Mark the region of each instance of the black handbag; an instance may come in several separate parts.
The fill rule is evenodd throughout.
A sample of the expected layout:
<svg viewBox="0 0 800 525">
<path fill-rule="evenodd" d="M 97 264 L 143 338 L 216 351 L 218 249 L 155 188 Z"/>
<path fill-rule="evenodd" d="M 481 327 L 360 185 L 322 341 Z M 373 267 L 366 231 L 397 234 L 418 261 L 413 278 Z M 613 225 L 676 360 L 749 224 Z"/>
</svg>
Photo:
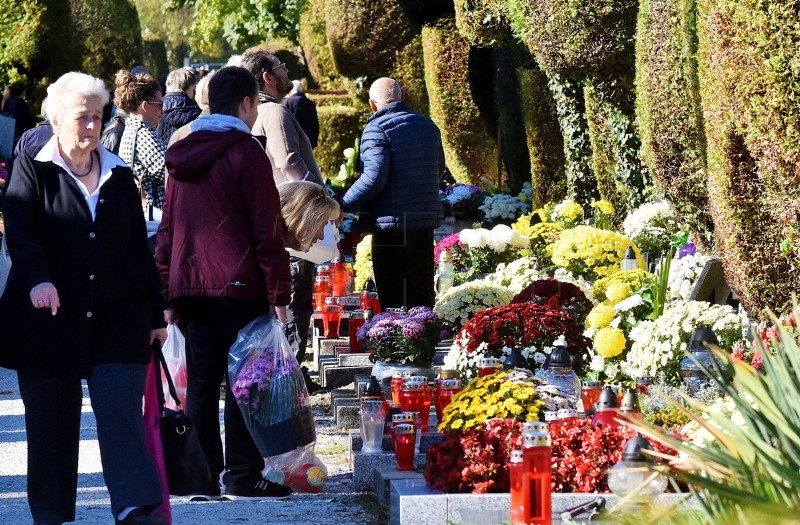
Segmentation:
<svg viewBox="0 0 800 525">
<path fill-rule="evenodd" d="M 161 408 L 160 430 L 169 491 L 173 495 L 183 496 L 193 494 L 208 494 L 214 490 L 215 485 L 210 474 L 209 467 L 191 420 L 184 413 L 182 409 L 174 410 L 166 408 L 163 390 L 159 381 L 159 400 Z M 157 343 L 154 347 L 162 370 L 167 380 L 170 395 L 179 408 L 181 404 L 160 347 Z"/>
</svg>

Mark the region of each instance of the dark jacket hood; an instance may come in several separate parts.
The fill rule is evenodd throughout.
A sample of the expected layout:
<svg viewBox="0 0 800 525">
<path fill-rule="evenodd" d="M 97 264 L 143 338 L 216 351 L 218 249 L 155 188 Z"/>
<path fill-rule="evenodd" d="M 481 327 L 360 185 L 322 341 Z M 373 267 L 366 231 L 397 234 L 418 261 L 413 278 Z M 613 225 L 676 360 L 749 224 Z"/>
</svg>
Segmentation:
<svg viewBox="0 0 800 525">
<path fill-rule="evenodd" d="M 169 176 L 184 182 L 198 182 L 207 176 L 210 170 L 223 154 L 235 144 L 245 140 L 254 140 L 250 134 L 237 130 L 218 131 L 201 130 L 194 131 L 185 138 L 172 145 L 167 151 L 165 158 L 165 163 Z"/>
</svg>

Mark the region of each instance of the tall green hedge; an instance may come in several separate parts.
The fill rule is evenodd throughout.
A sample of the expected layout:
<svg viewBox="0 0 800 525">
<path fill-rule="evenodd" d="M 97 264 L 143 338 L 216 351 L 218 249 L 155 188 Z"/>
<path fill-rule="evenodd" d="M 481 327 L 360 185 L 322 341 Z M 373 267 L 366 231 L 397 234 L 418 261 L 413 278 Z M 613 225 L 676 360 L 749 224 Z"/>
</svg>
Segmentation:
<svg viewBox="0 0 800 525">
<path fill-rule="evenodd" d="M 701 98 L 705 117 L 710 199 L 716 242 L 722 256 L 727 280 L 751 315 L 759 315 L 764 307 L 781 310 L 790 303 L 791 293 L 800 291 L 800 241 L 796 233 L 800 227 L 800 103 L 800 27 L 797 23 L 797 3 L 792 0 L 776 0 L 766 3 L 755 0 L 704 0 L 699 4 L 698 55 Z"/>
<path fill-rule="evenodd" d="M 337 71 L 350 78 L 365 76 L 370 80 L 389 75 L 394 68 L 397 53 L 415 39 L 420 27 L 409 20 L 396 0 L 325 0 L 325 24 L 327 39 Z"/>
<path fill-rule="evenodd" d="M 454 0 L 456 24 L 459 33 L 473 45 L 481 47 L 489 47 L 506 46 L 514 43 L 514 38 L 507 15 L 507 0 Z"/>
<path fill-rule="evenodd" d="M 558 118 L 555 101 L 548 87 L 548 78 L 534 62 L 517 69 L 521 105 L 531 169 L 531 179 L 534 206 L 539 207 L 548 202 L 558 202 L 566 196 L 567 190 L 565 149 Z"/>
<path fill-rule="evenodd" d="M 298 38 L 310 76 L 314 84 L 322 88 L 340 87 L 339 77 L 328 43 L 325 26 L 325 0 L 307 0 L 300 14 Z"/>
<path fill-rule="evenodd" d="M 508 16 L 515 34 L 527 45 L 543 69 L 571 79 L 582 79 L 593 73 L 615 71 L 633 56 L 634 35 L 638 2 L 634 0 L 542 0 L 534 2 L 527 0 L 507 0 Z"/>
<path fill-rule="evenodd" d="M 424 59 L 422 47 L 422 37 L 420 33 L 409 43 L 397 52 L 394 68 L 390 74 L 400 85 L 404 96 L 404 100 L 412 110 L 425 115 L 429 115 L 429 103 L 424 74 Z"/>
<path fill-rule="evenodd" d="M 529 155 L 526 137 L 525 120 L 520 117 L 520 109 L 525 102 L 522 97 L 517 72 L 519 64 L 515 50 L 507 47 L 494 48 L 492 52 L 495 73 L 493 95 L 498 134 L 498 146 L 500 150 L 506 181 L 512 194 L 518 193 L 525 182 L 531 182 L 531 159 Z"/>
<path fill-rule="evenodd" d="M 470 45 L 456 31 L 454 18 L 442 18 L 437 23 L 424 27 L 422 32 L 425 68 L 425 79 L 429 97 L 431 117 L 441 129 L 447 165 L 456 180 L 460 182 L 478 184 L 483 176 L 492 181 L 497 181 L 497 154 L 496 147 L 472 95 L 469 75 Z"/>
<path fill-rule="evenodd" d="M 72 0 L 72 16 L 73 30 L 82 60 L 81 71 L 111 82 L 115 73 L 120 69 L 129 69 L 142 62 L 142 40 L 138 14 L 135 8 L 129 0 Z"/>
<path fill-rule="evenodd" d="M 145 37 L 142 42 L 143 48 L 143 60 L 142 64 L 147 67 L 152 75 L 157 79 L 164 77 L 170 72 L 165 42 L 157 37 Z"/>
<path fill-rule="evenodd" d="M 322 103 L 311 93 L 308 97 L 318 103 L 317 110 L 320 127 L 320 132 L 317 146 L 314 150 L 314 155 L 325 179 L 337 175 L 340 166 L 344 161 L 342 153 L 346 148 L 353 146 L 356 137 L 360 136 L 370 111 L 368 106 L 350 96 L 326 97 L 329 98 Z"/>
<path fill-rule="evenodd" d="M 707 248 L 712 245 L 713 227 L 708 204 L 705 134 L 700 96 L 697 66 L 696 0 L 641 0 L 638 20 L 636 54 L 636 112 L 642 144 L 642 156 L 650 171 L 654 183 L 673 205 L 681 218 L 693 230 L 695 242 Z"/>
<path fill-rule="evenodd" d="M 32 108 L 38 108 L 45 95 L 46 87 L 64 73 L 78 68 L 79 64 L 73 43 L 70 2 L 66 0 L 38 1 L 31 0 L 24 2 L 0 2 L 0 25 L 3 29 L 0 33 L 0 86 L 4 87 L 15 81 L 24 81 L 27 86 L 27 96 Z"/>
</svg>

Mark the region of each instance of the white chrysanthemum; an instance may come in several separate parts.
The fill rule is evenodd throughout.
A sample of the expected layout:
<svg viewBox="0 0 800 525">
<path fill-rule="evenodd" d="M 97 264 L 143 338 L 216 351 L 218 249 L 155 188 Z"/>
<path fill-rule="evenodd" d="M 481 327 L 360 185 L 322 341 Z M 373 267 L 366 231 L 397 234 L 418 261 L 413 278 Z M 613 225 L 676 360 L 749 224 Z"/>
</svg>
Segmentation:
<svg viewBox="0 0 800 525">
<path fill-rule="evenodd" d="M 673 300 L 676 299 L 689 300 L 697 279 L 705 265 L 712 257 L 700 254 L 681 257 L 680 259 L 676 258 L 671 261 L 668 282 L 668 287 L 669 299 Z"/>
<path fill-rule="evenodd" d="M 463 200 L 467 199 L 471 196 L 471 192 L 467 186 L 457 186 L 452 188 L 449 194 L 445 199 L 452 205 L 453 205 Z"/>
<path fill-rule="evenodd" d="M 516 294 L 512 291 L 505 287 L 496 285 L 484 280 L 474 280 L 451 288 L 440 297 L 433 308 L 434 312 L 448 325 L 453 328 L 460 328 L 477 312 L 490 308 L 509 304 Z"/>
<path fill-rule="evenodd" d="M 529 240 L 518 232 L 506 225 L 497 225 L 489 232 L 488 245 L 492 250 L 498 253 L 502 253 L 511 248 L 527 248 L 529 245 Z"/>
<path fill-rule="evenodd" d="M 615 312 L 624 312 L 645 304 L 643 298 L 639 294 L 635 294 L 630 296 L 616 304 L 613 308 Z"/>
<path fill-rule="evenodd" d="M 652 223 L 659 221 L 675 220 L 675 215 L 669 203 L 665 201 L 657 201 L 659 202 L 646 203 L 631 211 L 623 222 L 623 231 L 626 237 L 633 239 L 646 232 L 647 228 L 651 228 Z"/>
<path fill-rule="evenodd" d="M 483 203 L 479 208 L 485 215 L 488 218 L 515 219 L 521 215 L 528 212 L 530 210 L 528 203 L 522 201 L 517 197 L 505 194 L 487 195 Z"/>
<path fill-rule="evenodd" d="M 483 228 L 479 228 L 477 229 L 465 229 L 460 232 L 459 237 L 460 242 L 472 249 L 475 248 L 486 248 L 489 244 L 489 231 Z"/>
</svg>

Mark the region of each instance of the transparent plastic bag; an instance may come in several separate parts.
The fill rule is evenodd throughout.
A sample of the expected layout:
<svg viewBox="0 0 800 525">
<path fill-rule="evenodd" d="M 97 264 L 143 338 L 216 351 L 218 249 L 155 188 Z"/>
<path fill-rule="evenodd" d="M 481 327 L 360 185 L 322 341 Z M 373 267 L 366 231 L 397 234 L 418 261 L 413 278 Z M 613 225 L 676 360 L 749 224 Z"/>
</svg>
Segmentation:
<svg viewBox="0 0 800 525">
<path fill-rule="evenodd" d="M 315 442 L 280 455 L 265 458 L 266 466 L 264 473 L 265 478 L 274 482 L 287 485 L 297 492 L 320 492 L 327 480 L 327 469 L 320 459 L 315 455 L 314 450 Z"/>
<path fill-rule="evenodd" d="M 181 404 L 185 408 L 187 385 L 187 374 L 186 349 L 185 338 L 180 329 L 174 324 L 167 325 L 167 338 L 162 348 L 163 354 Z M 165 407 L 176 411 L 180 409 L 170 395 L 165 395 Z M 169 390 L 166 378 L 162 370 L 161 376 L 163 392 L 168 392 Z"/>
<path fill-rule="evenodd" d="M 282 455 L 315 442 L 315 426 L 309 397 L 301 370 L 285 336 L 283 326 L 277 319 L 260 316 L 240 331 L 236 341 L 230 348 L 228 363 L 228 377 L 234 397 L 243 415 L 245 423 L 261 453 L 266 458 Z"/>
</svg>

